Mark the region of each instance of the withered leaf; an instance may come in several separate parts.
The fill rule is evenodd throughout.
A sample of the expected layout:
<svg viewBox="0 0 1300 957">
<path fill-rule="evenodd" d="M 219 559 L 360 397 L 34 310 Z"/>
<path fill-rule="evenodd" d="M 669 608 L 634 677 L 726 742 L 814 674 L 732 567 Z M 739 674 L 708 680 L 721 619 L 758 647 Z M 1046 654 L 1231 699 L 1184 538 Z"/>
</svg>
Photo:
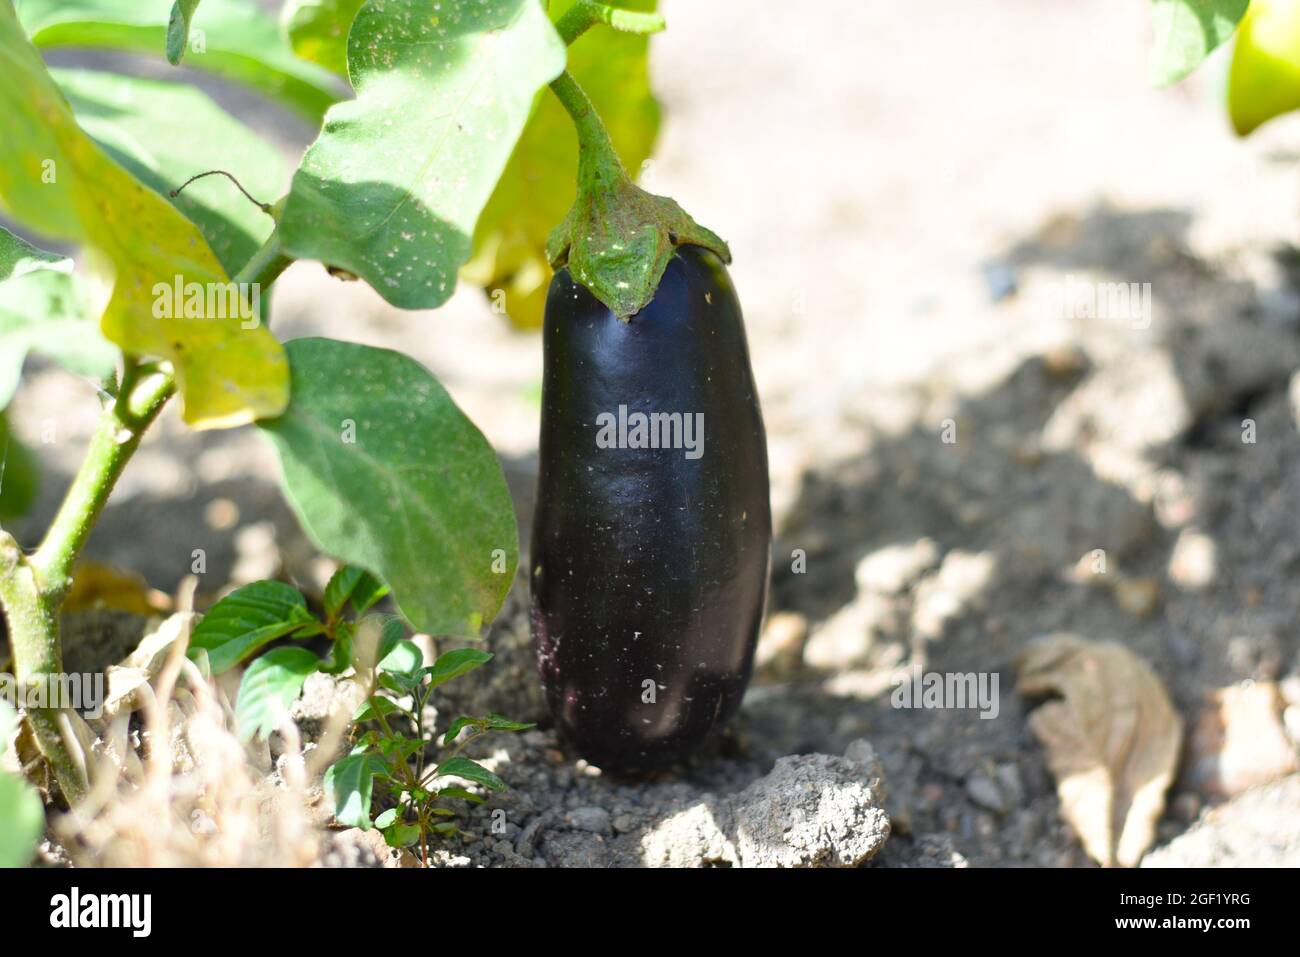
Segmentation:
<svg viewBox="0 0 1300 957">
<path fill-rule="evenodd" d="M 1026 697 L 1053 696 L 1030 714 L 1029 724 L 1046 751 L 1048 764 L 1056 780 L 1062 813 L 1079 836 L 1087 853 L 1104 866 L 1135 866 L 1154 839 L 1156 821 L 1164 808 L 1165 794 L 1177 767 L 1182 725 L 1161 682 L 1147 664 L 1117 642 L 1092 642 L 1074 635 L 1057 634 L 1032 642 L 1017 659 L 1018 691 Z"/>
</svg>

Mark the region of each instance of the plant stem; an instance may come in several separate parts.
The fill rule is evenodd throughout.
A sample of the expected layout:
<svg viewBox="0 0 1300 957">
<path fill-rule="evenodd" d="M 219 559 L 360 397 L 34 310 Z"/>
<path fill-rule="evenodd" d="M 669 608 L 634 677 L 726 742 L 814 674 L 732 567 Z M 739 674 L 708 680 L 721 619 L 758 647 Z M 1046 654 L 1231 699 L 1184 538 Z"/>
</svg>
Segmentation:
<svg viewBox="0 0 1300 957">
<path fill-rule="evenodd" d="M 23 554 L 16 541 L 0 529 L 0 605 L 4 609 L 13 650 L 14 674 L 20 688 L 34 687 L 63 671 L 58 613 L 72 583 L 72 569 L 125 466 L 138 447 L 142 437 L 176 389 L 173 374 L 164 367 L 128 355 L 113 401 L 105 406 L 85 458 L 39 548 L 30 557 Z M 61 728 L 59 707 L 28 709 L 27 716 L 42 753 L 51 766 L 67 801 L 72 805 L 86 792 L 85 770 L 73 759 Z M 282 252 L 275 232 L 232 280 L 237 283 L 270 285 L 291 262 Z"/>
<path fill-rule="evenodd" d="M 557 31 L 566 45 L 570 45 L 591 27 L 603 23 L 621 31 L 642 35 L 646 35 L 663 31 L 667 25 L 660 14 L 627 10 L 591 0 L 578 0 L 556 24 Z"/>
<path fill-rule="evenodd" d="M 138 447 L 143 436 L 175 389 L 171 375 L 158 371 L 141 378 L 135 360 L 128 360 L 116 400 L 106 408 L 90 443 L 85 459 L 41 545 L 29 561 L 46 604 L 56 612 L 71 586 L 73 566 L 123 469 Z"/>
<path fill-rule="evenodd" d="M 569 114 L 576 128 L 579 144 L 579 188 L 597 186 L 599 182 L 630 179 L 603 123 L 589 97 L 569 72 L 565 71 L 550 83 L 550 88 Z"/>
</svg>

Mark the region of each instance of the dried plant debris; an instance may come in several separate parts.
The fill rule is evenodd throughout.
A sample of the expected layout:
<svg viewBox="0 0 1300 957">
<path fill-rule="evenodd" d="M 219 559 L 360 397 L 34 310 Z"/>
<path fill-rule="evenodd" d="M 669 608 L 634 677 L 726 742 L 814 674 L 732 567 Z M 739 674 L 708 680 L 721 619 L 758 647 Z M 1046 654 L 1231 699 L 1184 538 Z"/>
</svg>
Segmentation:
<svg viewBox="0 0 1300 957">
<path fill-rule="evenodd" d="M 193 616 L 180 612 L 160 624 L 122 664 L 109 669 L 109 703 L 102 719 L 84 719 L 72 712 L 68 715 L 91 785 L 87 799 L 53 821 L 52 833 L 77 866 L 303 866 L 317 861 L 321 817 L 309 785 L 313 772 L 292 725 L 273 769 L 268 754 L 255 754 L 238 739 L 233 711 L 223 693 L 184 655 Z"/>
<path fill-rule="evenodd" d="M 1154 839 L 1155 825 L 1164 808 L 1165 793 L 1176 771 L 1182 726 L 1162 683 L 1149 666 L 1127 649 L 1113 642 L 1094 642 L 1066 633 L 1035 640 L 1018 658 L 1019 692 L 1026 697 L 1052 697 L 1029 714 L 1029 724 L 1045 750 L 1048 764 L 1055 778 L 1062 811 L 1090 856 L 1104 866 L 1135 866 Z"/>
</svg>

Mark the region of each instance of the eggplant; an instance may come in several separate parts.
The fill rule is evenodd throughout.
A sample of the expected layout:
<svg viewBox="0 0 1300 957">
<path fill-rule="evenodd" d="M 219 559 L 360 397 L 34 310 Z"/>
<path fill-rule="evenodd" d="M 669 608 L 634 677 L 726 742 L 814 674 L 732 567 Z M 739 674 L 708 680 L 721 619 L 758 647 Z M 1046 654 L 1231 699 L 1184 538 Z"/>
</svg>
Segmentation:
<svg viewBox="0 0 1300 957">
<path fill-rule="evenodd" d="M 607 771 L 636 772 L 665 768 L 693 754 L 736 713 L 748 681 L 767 594 L 772 538 L 765 433 L 737 294 L 720 257 L 700 246 L 681 246 L 675 251 L 649 304 L 624 321 L 561 268 L 549 287 L 543 327 L 544 361 L 538 485 L 530 561 L 531 625 L 540 681 L 559 733 L 587 760 Z"/>
</svg>

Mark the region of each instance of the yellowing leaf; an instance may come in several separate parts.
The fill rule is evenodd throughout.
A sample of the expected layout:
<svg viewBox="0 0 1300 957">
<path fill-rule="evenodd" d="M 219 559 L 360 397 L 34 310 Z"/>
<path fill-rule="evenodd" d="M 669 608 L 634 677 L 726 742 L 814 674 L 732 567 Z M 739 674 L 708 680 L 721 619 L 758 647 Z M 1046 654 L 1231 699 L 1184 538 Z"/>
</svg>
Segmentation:
<svg viewBox="0 0 1300 957">
<path fill-rule="evenodd" d="M 1272 118 L 1300 108 L 1300 0 L 1253 0 L 1239 28 L 1229 75 L 1228 92 L 1229 113 L 1236 132 L 1243 137 Z"/>
<path fill-rule="evenodd" d="M 197 228 L 164 200 L 115 163 L 77 126 L 71 111 L 18 22 L 10 4 L 0 5 L 0 123 L 5 147 L 0 152 L 0 199 L 14 217 L 45 234 L 87 246 L 92 270 L 101 283 L 95 303 L 104 306 L 101 324 L 104 335 L 130 354 L 161 356 L 174 363 L 186 421 L 196 428 L 226 428 L 280 413 L 287 403 L 288 367 L 281 346 L 265 327 L 240 318 L 238 304 L 227 317 L 208 316 L 208 303 L 197 303 L 192 317 L 185 308 L 155 309 L 157 285 L 175 287 L 177 281 L 209 292 L 227 289 L 228 278 Z"/>
<path fill-rule="evenodd" d="M 1154 839 L 1156 822 L 1164 807 L 1165 793 L 1176 769 L 1182 725 L 1159 679 L 1145 663 L 1120 644 L 1091 642 L 1072 635 L 1055 635 L 1032 643 L 1018 658 L 1018 692 L 1027 697 L 1056 696 L 1030 713 L 1029 724 L 1046 751 L 1048 764 L 1056 779 L 1062 813 L 1078 835 L 1089 855 L 1105 866 L 1135 866 Z"/>
<path fill-rule="evenodd" d="M 474 257 L 463 270 L 465 280 L 483 287 L 490 297 L 504 291 L 503 308 L 516 328 L 540 328 L 547 291 L 552 274 L 545 250 L 550 231 L 563 220 L 575 198 L 578 157 L 577 140 L 572 121 L 560 103 L 548 90 L 543 90 L 503 173 L 479 219 L 474 238 Z M 597 26 L 569 47 L 567 68 L 591 98 L 623 163 L 634 177 L 651 152 L 659 128 L 660 111 L 650 85 L 648 56 L 649 38 Z M 656 0 L 628 0 L 618 6 L 639 11 L 654 12 Z M 573 5 L 572 0 L 551 3 L 551 18 L 558 19 Z"/>
<path fill-rule="evenodd" d="M 141 576 L 122 572 L 110 566 L 84 558 L 78 563 L 74 573 L 72 587 L 62 607 L 64 613 L 110 608 L 146 617 L 170 612 L 173 603 L 167 593 L 151 588 Z"/>
</svg>

